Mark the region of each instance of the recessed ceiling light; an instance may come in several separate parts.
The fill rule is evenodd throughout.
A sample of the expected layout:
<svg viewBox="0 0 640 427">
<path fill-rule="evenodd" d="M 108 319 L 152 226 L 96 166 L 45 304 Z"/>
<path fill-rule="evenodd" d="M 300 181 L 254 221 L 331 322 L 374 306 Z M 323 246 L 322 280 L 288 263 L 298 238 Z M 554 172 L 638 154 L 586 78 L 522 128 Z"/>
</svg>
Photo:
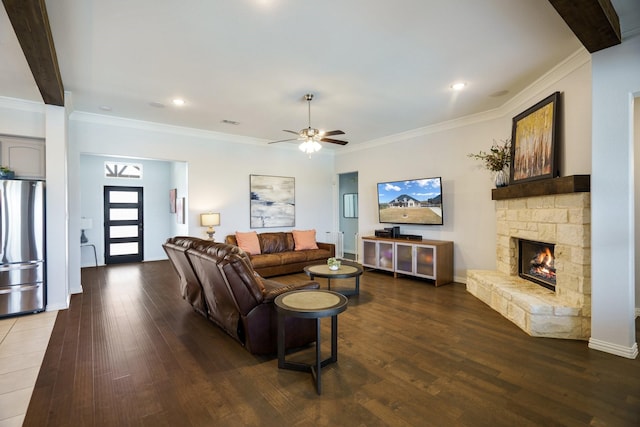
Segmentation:
<svg viewBox="0 0 640 427">
<path fill-rule="evenodd" d="M 107 105 L 102 105 L 98 108 L 104 111 L 112 111 L 112 107 Z"/>
<path fill-rule="evenodd" d="M 459 91 L 465 88 L 466 87 L 466 83 L 464 82 L 457 82 L 451 85 L 451 89 L 456 90 L 454 91 Z"/>
<path fill-rule="evenodd" d="M 172 100 L 172 103 L 177 106 L 181 106 L 185 105 L 185 101 L 183 99 L 177 98 Z"/>
</svg>

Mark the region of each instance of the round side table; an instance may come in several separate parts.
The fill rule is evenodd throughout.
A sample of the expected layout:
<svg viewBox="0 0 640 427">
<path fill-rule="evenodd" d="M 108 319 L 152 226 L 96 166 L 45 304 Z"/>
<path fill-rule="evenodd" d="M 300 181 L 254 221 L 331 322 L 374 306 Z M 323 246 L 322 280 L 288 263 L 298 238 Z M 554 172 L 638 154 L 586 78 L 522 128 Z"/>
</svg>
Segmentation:
<svg viewBox="0 0 640 427">
<path fill-rule="evenodd" d="M 363 273 L 363 269 L 361 266 L 352 264 L 342 264 L 338 270 L 329 270 L 327 263 L 323 264 L 318 264 L 304 267 L 304 271 L 313 281 L 315 277 L 327 278 L 328 289 L 331 290 L 331 279 L 351 278 L 355 278 L 355 288 L 352 290 L 340 290 L 339 292 L 344 295 L 359 295 L 359 282 L 360 277 Z"/>
<path fill-rule="evenodd" d="M 321 368 L 337 361 L 337 315 L 347 310 L 348 299 L 343 295 L 336 292 L 325 290 L 299 290 L 285 293 L 276 297 L 274 302 L 278 313 L 278 339 L 277 343 L 278 353 L 278 368 L 283 369 L 310 372 L 315 380 L 316 391 L 320 395 L 322 391 L 321 378 Z M 297 362 L 289 362 L 285 360 L 285 320 L 287 316 L 316 319 L 316 359 L 313 365 Z M 331 317 L 331 357 L 321 361 L 321 341 L 320 320 L 324 317 Z"/>
</svg>

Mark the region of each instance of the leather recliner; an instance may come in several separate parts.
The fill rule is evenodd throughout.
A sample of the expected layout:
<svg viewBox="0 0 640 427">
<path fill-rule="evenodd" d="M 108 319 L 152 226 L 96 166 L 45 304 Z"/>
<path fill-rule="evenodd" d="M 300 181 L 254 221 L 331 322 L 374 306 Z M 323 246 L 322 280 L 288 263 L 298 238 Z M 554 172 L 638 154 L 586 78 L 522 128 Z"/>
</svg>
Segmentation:
<svg viewBox="0 0 640 427">
<path fill-rule="evenodd" d="M 277 350 L 277 314 L 274 302 L 275 297 L 290 290 L 319 288 L 319 283 L 310 281 L 292 285 L 285 285 L 275 281 L 262 278 L 253 270 L 248 255 L 236 246 L 223 243 L 217 243 L 190 237 L 176 237 L 168 239 L 163 246 L 168 253 L 173 252 L 169 257 L 180 277 L 183 295 L 193 305 L 192 301 L 199 302 L 196 292 L 186 292 L 194 289 L 194 283 L 191 279 L 195 278 L 200 289 L 200 297 L 204 302 L 205 310 L 195 309 L 215 323 L 253 354 L 274 354 Z M 304 346 L 315 341 L 315 320 L 287 317 L 285 321 L 285 348 L 290 349 Z M 189 275 L 187 265 L 194 275 Z M 186 251 L 181 250 L 188 246 Z"/>
<path fill-rule="evenodd" d="M 196 276 L 190 261 L 186 254 L 187 250 L 197 244 L 203 244 L 199 240 L 189 237 L 182 237 L 178 236 L 167 240 L 162 246 L 172 264 L 180 279 L 180 290 L 182 297 L 190 303 L 195 310 L 206 317 L 208 317 L 208 309 L 202 291 L 202 286 L 199 280 Z"/>
</svg>

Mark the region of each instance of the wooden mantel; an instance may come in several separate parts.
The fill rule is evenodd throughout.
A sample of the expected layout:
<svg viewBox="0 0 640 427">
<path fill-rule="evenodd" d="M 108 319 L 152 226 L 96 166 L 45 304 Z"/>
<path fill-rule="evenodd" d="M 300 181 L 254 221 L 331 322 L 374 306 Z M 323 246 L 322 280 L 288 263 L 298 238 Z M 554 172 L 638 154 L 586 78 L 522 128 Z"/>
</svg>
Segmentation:
<svg viewBox="0 0 640 427">
<path fill-rule="evenodd" d="M 510 185 L 506 187 L 497 188 L 492 190 L 492 200 L 503 200 L 508 199 L 530 197 L 581 192 L 590 192 L 590 175 L 573 175 L 571 176 L 552 178 L 533 181 Z"/>
</svg>

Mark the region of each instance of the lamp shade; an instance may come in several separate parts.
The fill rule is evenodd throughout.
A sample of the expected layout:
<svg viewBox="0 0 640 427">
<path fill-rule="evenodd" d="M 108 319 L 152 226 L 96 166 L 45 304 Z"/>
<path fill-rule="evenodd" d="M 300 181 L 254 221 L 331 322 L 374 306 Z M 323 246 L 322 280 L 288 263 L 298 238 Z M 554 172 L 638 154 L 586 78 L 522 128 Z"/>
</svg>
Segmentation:
<svg viewBox="0 0 640 427">
<path fill-rule="evenodd" d="M 93 219 L 89 218 L 82 217 L 81 220 L 80 226 L 81 230 L 87 230 L 92 229 L 92 220 Z"/>
<path fill-rule="evenodd" d="M 201 226 L 208 226 L 206 227 L 216 226 L 220 225 L 220 214 L 218 213 L 202 213 L 204 214 L 200 214 L 200 220 Z"/>
</svg>

